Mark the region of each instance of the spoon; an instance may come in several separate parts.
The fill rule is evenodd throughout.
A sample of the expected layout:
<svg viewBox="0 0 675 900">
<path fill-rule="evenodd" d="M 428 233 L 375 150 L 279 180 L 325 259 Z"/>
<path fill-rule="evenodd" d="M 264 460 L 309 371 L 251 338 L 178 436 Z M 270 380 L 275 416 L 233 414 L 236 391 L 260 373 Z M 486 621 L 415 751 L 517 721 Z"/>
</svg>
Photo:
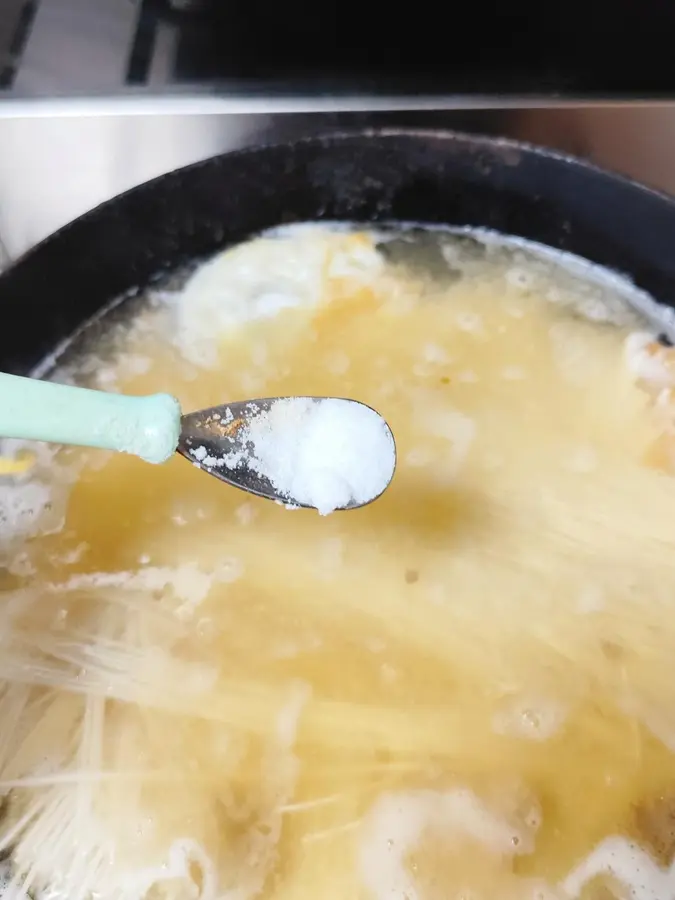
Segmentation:
<svg viewBox="0 0 675 900">
<path fill-rule="evenodd" d="M 390 483 L 396 466 L 395 442 L 389 426 L 373 409 L 357 401 L 322 397 L 268 398 L 230 403 L 182 415 L 179 400 L 166 393 L 143 396 L 122 395 L 0 373 L 0 434 L 4 437 L 92 447 L 128 453 L 154 464 L 164 463 L 176 452 L 201 469 L 232 486 L 290 507 L 317 508 L 321 513 L 361 507 L 378 498 Z"/>
</svg>

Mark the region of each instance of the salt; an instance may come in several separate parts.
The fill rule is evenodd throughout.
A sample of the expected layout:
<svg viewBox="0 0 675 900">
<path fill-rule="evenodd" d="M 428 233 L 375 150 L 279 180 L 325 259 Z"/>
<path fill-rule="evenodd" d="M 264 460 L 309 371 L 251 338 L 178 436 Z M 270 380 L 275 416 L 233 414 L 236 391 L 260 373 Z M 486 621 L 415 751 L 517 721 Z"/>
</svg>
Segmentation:
<svg viewBox="0 0 675 900">
<path fill-rule="evenodd" d="M 251 451 L 245 460 L 248 467 L 270 481 L 275 490 L 290 502 L 316 508 L 322 516 L 353 504 L 360 505 L 375 499 L 384 491 L 393 476 L 396 460 L 395 444 L 390 429 L 380 415 L 365 405 L 347 400 L 328 398 L 283 398 L 273 403 L 269 409 L 252 418 L 239 435 L 243 443 L 251 445 Z M 224 460 L 228 468 L 242 463 L 241 454 L 226 454 Z"/>
</svg>

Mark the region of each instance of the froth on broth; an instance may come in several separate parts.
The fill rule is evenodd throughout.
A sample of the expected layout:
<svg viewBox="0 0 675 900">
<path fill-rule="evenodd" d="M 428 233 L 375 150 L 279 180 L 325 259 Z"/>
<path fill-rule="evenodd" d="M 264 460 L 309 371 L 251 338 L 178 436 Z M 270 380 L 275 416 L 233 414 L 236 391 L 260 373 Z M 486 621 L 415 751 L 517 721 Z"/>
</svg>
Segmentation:
<svg viewBox="0 0 675 900">
<path fill-rule="evenodd" d="M 418 230 L 372 233 L 346 228 L 309 226 L 257 238 L 171 280 L 133 307 L 128 321 L 104 322 L 62 360 L 56 378 L 131 393 L 173 391 L 186 411 L 254 396 L 305 394 L 348 396 L 379 409 L 395 431 L 400 465 L 384 497 L 367 508 L 322 519 L 310 511 L 290 511 L 220 485 L 178 458 L 156 468 L 122 455 L 32 447 L 32 467 L 21 475 L 21 445 L 7 442 L 0 491 L 0 787 L 4 794 L 0 848 L 9 855 L 11 884 L 59 900 L 170 898 L 302 900 L 565 900 L 664 900 L 675 895 L 675 512 L 675 358 L 626 302 L 629 286 L 526 247 L 484 237 Z"/>
</svg>

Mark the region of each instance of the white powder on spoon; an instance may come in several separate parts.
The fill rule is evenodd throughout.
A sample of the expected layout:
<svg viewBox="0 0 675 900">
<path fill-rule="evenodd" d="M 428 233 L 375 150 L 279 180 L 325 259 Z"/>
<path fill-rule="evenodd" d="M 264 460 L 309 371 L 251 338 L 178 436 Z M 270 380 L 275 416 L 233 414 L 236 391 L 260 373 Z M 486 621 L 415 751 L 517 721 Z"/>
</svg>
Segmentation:
<svg viewBox="0 0 675 900">
<path fill-rule="evenodd" d="M 359 402 L 330 398 L 284 398 L 273 403 L 269 409 L 251 420 L 237 437 L 245 444 L 251 442 L 253 449 L 247 460 L 248 467 L 268 479 L 278 493 L 289 501 L 316 508 L 322 516 L 353 504 L 364 504 L 378 497 L 392 480 L 396 462 L 395 444 L 389 427 L 377 412 Z M 224 456 L 227 467 L 238 465 L 240 454 Z"/>
</svg>

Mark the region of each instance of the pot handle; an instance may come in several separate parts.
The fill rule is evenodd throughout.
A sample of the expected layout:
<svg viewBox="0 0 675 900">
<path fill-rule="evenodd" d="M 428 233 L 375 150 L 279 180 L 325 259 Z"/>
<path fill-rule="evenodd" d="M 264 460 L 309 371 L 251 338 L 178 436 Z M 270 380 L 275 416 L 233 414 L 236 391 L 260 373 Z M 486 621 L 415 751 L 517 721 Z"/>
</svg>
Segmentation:
<svg viewBox="0 0 675 900">
<path fill-rule="evenodd" d="M 59 384 L 52 382 L 0 373 L 0 436 L 100 448 L 133 454 L 151 463 L 163 463 L 176 451 L 180 432 L 181 409 L 178 401 L 170 395 L 161 393 L 148 396 L 129 396 Z"/>
</svg>

